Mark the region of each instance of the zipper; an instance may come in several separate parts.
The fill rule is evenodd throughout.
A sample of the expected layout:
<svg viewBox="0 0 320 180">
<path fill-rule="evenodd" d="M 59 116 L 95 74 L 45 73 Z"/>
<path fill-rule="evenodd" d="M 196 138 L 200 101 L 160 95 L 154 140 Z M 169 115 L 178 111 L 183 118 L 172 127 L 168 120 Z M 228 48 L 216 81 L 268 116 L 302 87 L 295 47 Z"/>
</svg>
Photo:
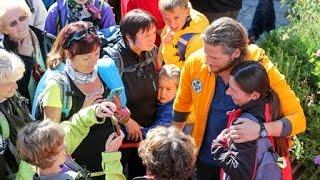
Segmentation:
<svg viewBox="0 0 320 180">
<path fill-rule="evenodd" d="M 210 98 L 208 102 L 206 107 L 208 108 L 205 109 L 205 113 L 206 115 L 204 120 L 205 124 L 204 128 L 207 128 L 206 127 L 207 123 L 209 114 L 210 104 L 212 103 L 213 95 L 215 93 L 215 89 L 213 94 L 212 92 L 210 95 Z M 201 148 L 201 144 L 202 144 L 205 132 L 205 129 L 204 130 L 202 138 L 201 136 L 201 141 L 199 141 L 199 144 Z M 217 79 L 216 75 L 214 75 L 215 79 Z M 209 76 L 213 75 L 212 74 L 211 72 Z M 216 88 L 216 83 L 215 86 Z"/>
</svg>

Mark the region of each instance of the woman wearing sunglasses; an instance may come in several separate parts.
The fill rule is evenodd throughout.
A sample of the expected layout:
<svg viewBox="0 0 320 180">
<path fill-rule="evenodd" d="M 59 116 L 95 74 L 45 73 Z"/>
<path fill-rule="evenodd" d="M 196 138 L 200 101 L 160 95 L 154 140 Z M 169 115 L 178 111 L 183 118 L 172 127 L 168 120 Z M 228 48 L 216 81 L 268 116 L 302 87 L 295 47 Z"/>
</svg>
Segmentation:
<svg viewBox="0 0 320 180">
<path fill-rule="evenodd" d="M 55 80 L 48 78 L 47 84 L 44 90 L 43 95 L 42 104 L 45 117 L 57 122 L 68 120 L 81 109 L 104 101 L 110 91 L 110 87 L 104 83 L 98 74 L 96 66 L 100 53 L 100 41 L 92 24 L 88 22 L 80 21 L 66 25 L 59 33 L 51 51 L 48 55 L 48 67 L 52 70 L 58 69 L 62 70 L 58 73 L 68 79 L 71 89 L 68 100 L 70 105 L 70 110 L 68 115 L 66 117 L 62 112 L 63 103 L 61 100 L 61 88 L 64 87 Z M 103 179 L 104 174 L 99 173 L 102 171 L 101 164 L 101 156 L 98 155 L 105 149 L 105 140 L 114 130 L 110 119 L 108 117 L 103 123 L 92 126 L 88 135 L 73 154 L 76 162 L 85 167 L 96 176 L 96 175 Z M 115 74 L 108 74 L 111 76 L 118 76 L 121 82 L 118 71 L 111 71 Z M 116 118 L 121 119 L 117 116 L 122 113 L 117 113 Z M 125 121 L 121 121 L 120 123 L 125 123 Z M 65 67 L 61 68 L 62 64 Z"/>
<path fill-rule="evenodd" d="M 122 80 L 124 84 L 127 100 L 127 106 L 130 110 L 131 114 L 131 118 L 127 124 L 126 123 L 127 138 L 126 138 L 136 143 L 123 142 L 128 144 L 127 148 L 122 150 L 123 154 L 123 166 L 129 168 L 129 175 L 128 179 L 145 174 L 141 160 L 138 156 L 137 149 L 137 144 L 142 138 L 141 127 L 150 127 L 155 118 L 157 102 L 156 96 L 157 80 L 158 76 L 157 76 L 155 64 L 157 55 L 157 49 L 154 44 L 156 36 L 156 29 L 154 17 L 143 11 L 138 9 L 128 12 L 120 22 L 120 29 L 125 43 L 118 44 L 118 50 L 106 52 L 108 57 L 112 58 L 117 62 L 123 62 L 119 70 L 122 75 Z"/>
<path fill-rule="evenodd" d="M 97 29 L 103 29 L 115 25 L 115 18 L 111 8 L 104 0 L 57 0 L 54 4 L 49 7 L 48 13 L 46 17 L 44 29 L 48 32 L 55 35 L 66 25 L 72 22 L 85 21 L 92 22 Z"/>
<path fill-rule="evenodd" d="M 18 56 L 3 49 L 0 49 L 0 123 L 0 179 L 15 179 L 19 180 L 24 179 L 33 179 L 33 176 L 36 172 L 36 168 L 25 162 L 21 161 L 15 145 L 18 131 L 22 129 L 27 124 L 33 121 L 26 105 L 25 99 L 16 93 L 18 80 L 23 77 L 25 70 L 24 64 Z M 66 134 L 65 135 L 66 150 L 70 153 L 75 150 L 81 141 L 88 133 L 90 128 L 93 124 L 100 123 L 104 117 L 109 117 L 115 113 L 115 105 L 110 102 L 102 102 L 104 103 L 95 104 L 84 109 L 73 117 L 72 121 L 64 123 L 63 128 Z M 121 173 L 122 169 L 118 162 L 120 160 L 119 153 L 113 152 L 116 154 L 109 154 L 103 153 L 105 169 L 108 174 L 108 178 L 120 177 L 116 179 L 124 179 Z M 52 140 L 52 136 L 40 137 L 49 139 L 47 146 L 42 146 L 39 144 L 29 144 L 30 142 L 28 138 L 24 139 L 28 148 L 33 145 L 39 148 L 47 148 L 49 145 L 51 149 L 44 149 L 44 153 L 47 157 L 56 148 Z M 107 141 L 105 150 L 108 152 L 116 151 L 116 140 L 112 141 Z M 48 172 L 54 170 L 61 171 L 60 169 L 48 168 Z M 39 137 L 32 135 L 32 138 L 39 140 Z M 52 160 L 57 161 L 56 157 L 49 162 L 53 163 Z M 49 130 L 44 128 L 42 132 Z M 95 155 L 101 156 L 101 152 Z M 19 166 L 19 171 L 16 175 L 18 168 Z M 101 141 L 106 141 L 106 138 Z M 30 153 L 30 150 L 25 152 Z M 39 151 L 36 152 L 39 156 Z M 36 151 L 36 149 L 31 150 Z"/>
<path fill-rule="evenodd" d="M 11 51 L 17 54 L 23 61 L 25 65 L 26 70 L 22 78 L 18 82 L 18 90 L 21 95 L 32 101 L 33 99 L 36 86 L 46 68 L 45 61 L 46 63 L 47 53 L 51 50 L 51 45 L 55 38 L 47 33 L 32 26 L 28 26 L 28 20 L 31 14 L 30 10 L 25 1 L 21 0 L 17 1 L 7 0 L 0 0 L 0 33 L 4 33 L 4 38 L 2 42 L 5 50 Z"/>
</svg>

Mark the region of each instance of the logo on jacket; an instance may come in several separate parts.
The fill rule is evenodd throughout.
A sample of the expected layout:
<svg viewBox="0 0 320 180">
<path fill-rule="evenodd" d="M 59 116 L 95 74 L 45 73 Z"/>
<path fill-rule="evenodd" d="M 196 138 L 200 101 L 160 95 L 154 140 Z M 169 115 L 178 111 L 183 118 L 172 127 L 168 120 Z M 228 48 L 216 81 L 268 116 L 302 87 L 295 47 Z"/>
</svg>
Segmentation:
<svg viewBox="0 0 320 180">
<path fill-rule="evenodd" d="M 198 93 L 202 90 L 202 85 L 200 80 L 198 79 L 196 79 L 192 81 L 192 86 L 195 92 Z"/>
</svg>

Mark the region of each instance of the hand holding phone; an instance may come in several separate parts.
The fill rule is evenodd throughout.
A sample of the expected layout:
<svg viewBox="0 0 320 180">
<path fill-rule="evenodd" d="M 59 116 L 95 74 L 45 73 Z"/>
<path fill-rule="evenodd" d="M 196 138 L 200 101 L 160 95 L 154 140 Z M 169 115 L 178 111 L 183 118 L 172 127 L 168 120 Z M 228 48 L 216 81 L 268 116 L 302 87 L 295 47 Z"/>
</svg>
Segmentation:
<svg viewBox="0 0 320 180">
<path fill-rule="evenodd" d="M 108 152 L 114 152 L 118 151 L 121 145 L 125 135 L 124 134 L 121 130 L 120 132 L 120 135 L 116 135 L 116 133 L 115 132 L 110 135 L 107 140 L 105 146 L 105 151 Z"/>
<path fill-rule="evenodd" d="M 111 116 L 111 121 L 113 126 L 113 130 L 115 131 L 118 136 L 120 136 L 121 135 L 120 126 L 118 122 L 118 120 L 115 116 Z"/>
</svg>

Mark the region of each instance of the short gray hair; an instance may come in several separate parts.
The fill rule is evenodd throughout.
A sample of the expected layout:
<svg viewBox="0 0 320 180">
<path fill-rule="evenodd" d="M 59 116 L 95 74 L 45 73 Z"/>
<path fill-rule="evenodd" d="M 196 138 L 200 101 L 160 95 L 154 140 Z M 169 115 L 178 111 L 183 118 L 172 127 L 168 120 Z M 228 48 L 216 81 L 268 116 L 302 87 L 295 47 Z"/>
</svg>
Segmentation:
<svg viewBox="0 0 320 180">
<path fill-rule="evenodd" d="M 214 21 L 206 28 L 204 33 L 202 34 L 202 38 L 204 41 L 206 43 L 213 46 L 219 45 L 223 46 L 225 50 L 225 54 L 231 55 L 237 48 L 240 49 L 241 53 L 240 58 L 245 58 L 246 48 L 248 44 L 248 36 L 246 31 L 242 24 L 235 20 L 231 18 L 227 17 L 223 17 Z"/>
<path fill-rule="evenodd" d="M 9 52 L 3 49 L 0 49 L 0 83 L 15 82 L 20 79 L 21 79 L 24 73 L 25 69 L 24 63 L 21 60 L 18 56 L 13 53 L 9 53 Z"/>
<path fill-rule="evenodd" d="M 188 8 L 189 0 L 159 0 L 158 8 L 162 11 L 164 10 L 167 11 L 171 11 L 175 8 L 177 7 L 181 7 L 186 9 Z"/>
</svg>

